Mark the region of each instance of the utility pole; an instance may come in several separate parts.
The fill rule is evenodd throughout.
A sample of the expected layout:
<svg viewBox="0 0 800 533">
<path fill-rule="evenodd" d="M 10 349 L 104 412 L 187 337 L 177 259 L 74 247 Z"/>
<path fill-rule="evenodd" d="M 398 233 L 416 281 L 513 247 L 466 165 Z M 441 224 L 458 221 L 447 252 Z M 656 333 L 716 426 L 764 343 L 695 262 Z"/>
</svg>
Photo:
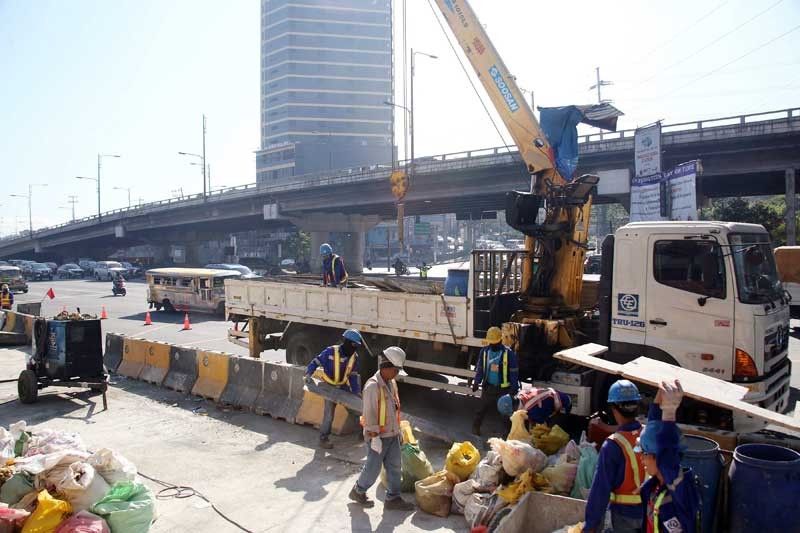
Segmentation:
<svg viewBox="0 0 800 533">
<path fill-rule="evenodd" d="M 596 89 L 597 93 L 597 98 L 598 104 L 607 103 L 611 103 L 610 99 L 604 100 L 602 98 L 601 91 L 601 87 L 613 85 L 613 81 L 601 80 L 599 67 L 596 67 L 596 82 L 594 85 L 590 86 L 589 90 L 593 90 Z"/>
<path fill-rule="evenodd" d="M 206 155 L 206 130 L 207 132 L 206 123 L 206 117 L 203 113 L 203 128 L 202 126 L 203 133 L 203 137 L 202 141 L 203 147 L 202 155 L 203 165 L 203 171 L 204 183 L 203 192 L 204 200 L 207 195 L 207 178 Z"/>
<path fill-rule="evenodd" d="M 75 205 L 78 201 L 77 196 L 75 195 L 69 195 L 68 197 L 68 201 L 71 205 L 72 217 L 72 221 L 75 221 Z"/>
</svg>

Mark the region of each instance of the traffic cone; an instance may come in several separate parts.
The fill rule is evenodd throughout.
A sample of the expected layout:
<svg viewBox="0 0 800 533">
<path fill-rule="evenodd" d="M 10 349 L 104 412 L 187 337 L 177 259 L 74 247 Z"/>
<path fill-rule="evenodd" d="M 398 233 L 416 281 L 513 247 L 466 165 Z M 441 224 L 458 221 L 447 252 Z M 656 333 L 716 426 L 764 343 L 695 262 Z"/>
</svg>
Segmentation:
<svg viewBox="0 0 800 533">
<path fill-rule="evenodd" d="M 101 320 L 103 319 L 107 319 L 108 317 L 105 307 L 106 306 L 102 306 L 100 318 Z"/>
<path fill-rule="evenodd" d="M 182 330 L 192 330 L 191 326 L 188 312 L 187 312 L 184 317 L 183 326 Z"/>
<path fill-rule="evenodd" d="M 146 312 L 145 321 L 143 325 L 146 326 L 152 325 L 152 322 L 149 310 Z"/>
</svg>

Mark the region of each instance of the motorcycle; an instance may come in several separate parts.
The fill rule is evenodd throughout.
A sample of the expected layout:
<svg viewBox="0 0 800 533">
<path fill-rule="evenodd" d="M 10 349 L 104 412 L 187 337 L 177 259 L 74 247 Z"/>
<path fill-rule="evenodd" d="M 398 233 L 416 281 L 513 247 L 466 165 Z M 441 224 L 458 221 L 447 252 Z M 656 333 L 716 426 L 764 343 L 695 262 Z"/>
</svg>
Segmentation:
<svg viewBox="0 0 800 533">
<path fill-rule="evenodd" d="M 114 296 L 120 295 L 125 296 L 126 292 L 125 281 L 123 280 L 114 280 L 112 283 L 112 292 Z"/>
</svg>

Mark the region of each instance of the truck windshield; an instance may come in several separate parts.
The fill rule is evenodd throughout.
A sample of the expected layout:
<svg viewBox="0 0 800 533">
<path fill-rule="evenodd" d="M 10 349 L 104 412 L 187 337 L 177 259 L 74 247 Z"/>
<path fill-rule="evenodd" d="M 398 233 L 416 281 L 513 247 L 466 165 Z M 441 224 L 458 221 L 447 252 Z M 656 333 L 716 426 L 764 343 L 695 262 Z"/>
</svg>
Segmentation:
<svg viewBox="0 0 800 533">
<path fill-rule="evenodd" d="M 769 237 L 767 233 L 755 233 L 753 234 L 730 234 L 729 236 L 739 298 L 742 303 L 751 304 L 760 304 L 769 302 L 779 297 L 783 291 L 779 280 Z"/>
</svg>

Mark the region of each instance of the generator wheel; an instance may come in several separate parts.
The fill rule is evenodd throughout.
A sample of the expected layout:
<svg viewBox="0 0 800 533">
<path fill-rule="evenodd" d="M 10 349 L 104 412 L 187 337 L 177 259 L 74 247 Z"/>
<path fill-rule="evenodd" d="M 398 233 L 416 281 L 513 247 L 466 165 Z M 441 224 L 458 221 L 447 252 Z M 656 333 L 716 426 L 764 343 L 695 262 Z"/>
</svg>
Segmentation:
<svg viewBox="0 0 800 533">
<path fill-rule="evenodd" d="M 26 404 L 31 404 L 37 402 L 38 392 L 38 380 L 34 371 L 28 369 L 21 371 L 18 381 L 18 395 L 21 403 Z"/>
</svg>

